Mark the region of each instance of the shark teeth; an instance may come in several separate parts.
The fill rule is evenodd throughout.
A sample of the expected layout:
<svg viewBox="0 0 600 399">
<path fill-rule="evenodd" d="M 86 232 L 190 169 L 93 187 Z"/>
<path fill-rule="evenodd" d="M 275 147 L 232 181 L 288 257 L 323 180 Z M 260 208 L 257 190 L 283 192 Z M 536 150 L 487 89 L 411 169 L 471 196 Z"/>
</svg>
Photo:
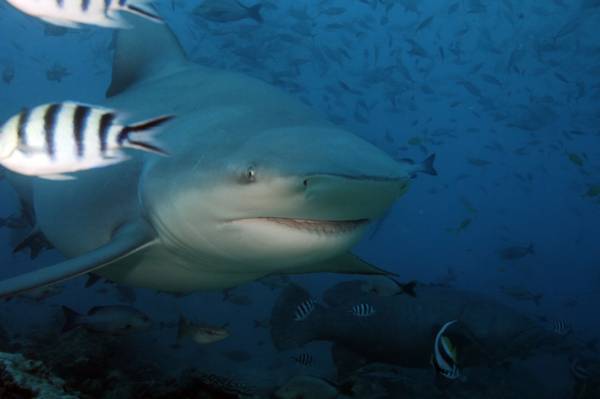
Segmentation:
<svg viewBox="0 0 600 399">
<path fill-rule="evenodd" d="M 285 218 L 269 217 L 245 219 L 247 221 L 251 220 L 255 221 L 275 223 L 298 230 L 316 233 L 335 234 L 351 232 L 369 223 L 369 219 L 364 219 L 341 221 L 332 221 L 308 219 Z"/>
</svg>

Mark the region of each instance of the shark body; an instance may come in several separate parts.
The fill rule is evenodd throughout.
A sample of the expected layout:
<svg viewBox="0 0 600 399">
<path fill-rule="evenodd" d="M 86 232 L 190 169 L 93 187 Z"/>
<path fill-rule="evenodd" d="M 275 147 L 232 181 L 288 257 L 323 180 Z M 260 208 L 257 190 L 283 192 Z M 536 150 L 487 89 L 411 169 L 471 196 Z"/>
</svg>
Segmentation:
<svg viewBox="0 0 600 399">
<path fill-rule="evenodd" d="M 91 272 L 121 283 L 179 293 L 232 287 L 274 273 L 338 272 L 343 273 L 380 274 L 385 272 L 348 253 L 361 237 L 369 221 L 379 217 L 406 191 L 415 167 L 399 163 L 371 144 L 329 122 L 308 107 L 275 87 L 240 74 L 210 69 L 189 62 L 172 32 L 166 27 L 138 19 L 131 30 L 118 32 L 112 81 L 105 107 L 126 111 L 133 120 L 161 114 L 176 115 L 157 138 L 170 157 L 136 153 L 126 162 L 111 167 L 78 172 L 72 181 L 46 181 L 36 178 L 12 175 L 8 178 L 22 199 L 34 207 L 38 229 L 67 258 L 64 262 L 0 282 L 0 295 L 9 295 L 62 281 Z"/>
</svg>

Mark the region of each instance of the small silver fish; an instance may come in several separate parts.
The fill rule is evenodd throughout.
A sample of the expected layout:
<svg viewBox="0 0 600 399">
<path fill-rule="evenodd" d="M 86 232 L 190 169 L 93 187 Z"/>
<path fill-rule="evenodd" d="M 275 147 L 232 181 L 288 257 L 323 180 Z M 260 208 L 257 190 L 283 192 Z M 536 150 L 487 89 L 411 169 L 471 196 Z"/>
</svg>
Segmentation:
<svg viewBox="0 0 600 399">
<path fill-rule="evenodd" d="M 40 19 L 51 24 L 64 27 L 76 28 L 83 24 L 112 28 L 126 28 L 130 25 L 118 14 L 122 11 L 132 13 L 158 23 L 163 23 L 162 19 L 153 12 L 147 5 L 153 0 L 7 0 L 7 2 L 22 12 Z"/>
<path fill-rule="evenodd" d="M 263 19 L 260 13 L 263 4 L 259 4 L 249 7 L 242 4 L 237 0 L 206 0 L 193 10 L 193 14 L 197 15 L 205 19 L 215 22 L 230 22 L 237 21 L 248 18 L 253 19 L 262 24 Z"/>
<path fill-rule="evenodd" d="M 121 151 L 125 148 L 137 149 L 162 155 L 166 155 L 165 151 L 152 144 L 133 139 L 134 134 L 145 134 L 171 120 L 174 116 L 163 116 L 131 125 L 126 126 L 119 123 L 119 116 L 116 111 L 72 102 L 40 105 L 30 110 L 24 110 L 7 121 L 0 129 L 0 165 L 19 174 L 36 176 L 47 179 L 73 179 L 67 173 L 108 166 L 124 161 L 129 158 Z"/>
<path fill-rule="evenodd" d="M 307 319 L 315 309 L 315 301 L 312 299 L 308 299 L 298 305 L 295 311 L 294 316 L 294 320 L 297 321 L 303 321 Z"/>
<path fill-rule="evenodd" d="M 65 306 L 62 307 L 65 321 L 63 326 L 62 333 L 67 332 L 78 327 L 82 327 L 93 332 L 115 334 L 122 334 L 150 329 L 152 323 L 150 318 L 140 311 L 132 307 L 120 305 L 113 305 L 109 306 L 97 306 L 90 309 L 85 316 Z"/>
<path fill-rule="evenodd" d="M 194 323 L 187 320 L 184 316 L 180 316 L 178 325 L 177 344 L 179 344 L 182 339 L 186 337 L 190 338 L 195 342 L 202 345 L 209 344 L 220 341 L 228 337 L 229 335 L 226 325 L 222 326 L 213 326 Z"/>
</svg>

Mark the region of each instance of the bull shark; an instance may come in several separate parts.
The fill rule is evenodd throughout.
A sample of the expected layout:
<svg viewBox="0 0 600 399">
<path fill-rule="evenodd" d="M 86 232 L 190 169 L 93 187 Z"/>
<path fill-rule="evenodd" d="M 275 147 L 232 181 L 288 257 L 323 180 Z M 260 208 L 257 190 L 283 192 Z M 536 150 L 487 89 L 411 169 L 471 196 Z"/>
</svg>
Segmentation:
<svg viewBox="0 0 600 399">
<path fill-rule="evenodd" d="M 10 174 L 8 178 L 20 197 L 35 209 L 36 227 L 68 260 L 0 282 L 0 296 L 6 296 L 92 273 L 119 283 L 176 293 L 230 288 L 272 274 L 323 272 L 367 274 L 383 274 L 387 272 L 352 255 L 349 250 L 363 236 L 369 222 L 381 216 L 406 191 L 418 165 L 398 162 L 373 145 L 331 123 L 291 96 L 261 81 L 236 73 L 211 69 L 190 62 L 170 29 L 139 19 L 133 22 L 133 29 L 117 32 L 113 72 L 105 107 L 126 111 L 133 120 L 164 114 L 176 115 L 157 139 L 170 155 L 166 158 L 133 152 L 129 161 L 110 167 L 77 172 L 72 181 L 52 181 Z M 435 174 L 430 156 L 424 172 Z"/>
</svg>

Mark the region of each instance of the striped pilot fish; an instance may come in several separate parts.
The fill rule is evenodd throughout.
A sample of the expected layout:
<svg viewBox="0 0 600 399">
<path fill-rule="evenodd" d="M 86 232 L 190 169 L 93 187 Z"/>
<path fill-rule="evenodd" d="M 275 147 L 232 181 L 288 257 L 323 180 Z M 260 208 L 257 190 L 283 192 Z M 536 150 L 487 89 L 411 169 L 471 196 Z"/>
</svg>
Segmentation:
<svg viewBox="0 0 600 399">
<path fill-rule="evenodd" d="M 148 142 L 133 138 L 138 134 L 147 134 L 173 118 L 173 116 L 163 116 L 131 125 L 126 126 L 119 123 L 119 115 L 112 110 L 70 102 L 39 105 L 31 110 L 24 110 L 7 121 L 0 129 L 0 164 L 13 172 L 53 180 L 66 180 L 74 178 L 64 174 L 112 165 L 127 160 L 128 156 L 123 152 L 123 148 L 131 148 L 167 156 L 162 149 Z"/>
<path fill-rule="evenodd" d="M 312 355 L 308 353 L 302 353 L 300 354 L 292 357 L 292 360 L 297 363 L 303 366 L 307 367 L 312 365 L 314 360 Z"/>
<path fill-rule="evenodd" d="M 450 380 L 455 380 L 461 377 L 460 371 L 457 365 L 457 353 L 456 349 L 448 337 L 444 335 L 445 331 L 453 324 L 456 323 L 456 320 L 452 320 L 443 325 L 435 337 L 433 354 L 431 358 L 431 362 L 437 373 Z"/>
<path fill-rule="evenodd" d="M 313 299 L 309 298 L 298 305 L 294 313 L 294 321 L 303 321 L 307 319 L 311 315 L 315 308 L 315 302 Z"/>
<path fill-rule="evenodd" d="M 118 13 L 122 11 L 129 12 L 159 23 L 164 22 L 147 5 L 153 0 L 7 0 L 12 6 L 29 15 L 39 18 L 48 23 L 65 27 L 76 28 L 83 24 L 100 26 L 110 28 L 126 28 L 130 26 Z"/>
<path fill-rule="evenodd" d="M 353 316 L 360 317 L 369 317 L 375 314 L 375 309 L 372 305 L 363 303 L 355 305 L 354 305 L 350 311 L 351 312 Z"/>
<path fill-rule="evenodd" d="M 563 336 L 565 336 L 572 332 L 572 328 L 570 324 L 567 321 L 563 320 L 554 320 L 552 324 L 552 331 L 556 334 Z"/>
</svg>

